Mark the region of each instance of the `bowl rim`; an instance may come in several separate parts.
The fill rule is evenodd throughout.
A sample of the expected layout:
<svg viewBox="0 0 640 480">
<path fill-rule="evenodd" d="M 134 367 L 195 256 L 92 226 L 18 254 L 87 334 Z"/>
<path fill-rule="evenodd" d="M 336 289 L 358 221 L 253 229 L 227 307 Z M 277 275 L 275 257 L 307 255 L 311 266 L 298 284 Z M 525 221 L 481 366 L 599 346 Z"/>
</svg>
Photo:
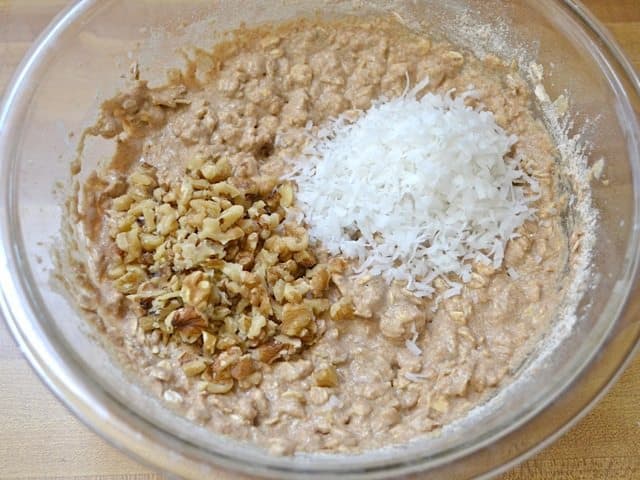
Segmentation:
<svg viewBox="0 0 640 480">
<path fill-rule="evenodd" d="M 221 468 L 229 473 L 241 472 L 245 474 L 275 476 L 300 474 L 298 470 L 270 470 L 258 472 L 239 458 L 226 458 L 218 456 L 214 468 L 193 452 L 179 453 L 178 446 L 184 447 L 175 436 L 140 417 L 97 385 L 90 384 L 70 356 L 60 350 L 51 339 L 47 338 L 34 320 L 35 312 L 26 309 L 32 294 L 30 284 L 20 275 L 17 279 L 12 273 L 20 270 L 21 260 L 12 246 L 11 231 L 19 231 L 11 187 L 7 188 L 0 198 L 0 263 L 4 268 L 0 272 L 0 311 L 14 338 L 33 369 L 52 392 L 84 423 L 110 443 L 147 465 L 185 476 L 197 478 Z M 0 106 L 0 163 L 1 173 L 9 173 L 11 137 L 17 127 L 11 119 L 25 100 L 24 85 L 38 65 L 47 58 L 49 45 L 97 5 L 99 0 L 78 0 L 61 11 L 35 41 L 16 71 L 6 90 Z M 640 348 L 640 323 L 636 322 L 636 338 L 629 341 L 622 361 L 604 368 L 609 372 L 598 387 L 592 389 L 595 393 L 569 414 L 569 419 L 546 437 L 516 454 L 507 462 L 484 473 L 487 477 L 505 471 L 549 445 L 579 421 L 607 392 Z M 613 38 L 585 7 L 574 0 L 561 0 L 587 28 L 591 29 L 613 56 L 628 79 L 636 94 L 640 97 L 640 81 L 634 69 Z M 489 440 L 501 441 L 536 418 L 543 410 L 548 411 L 553 401 L 567 394 L 576 383 L 584 380 L 584 376 L 595 361 L 593 352 L 573 378 L 538 410 L 523 417 L 521 422 L 510 429 L 504 429 Z M 636 247 L 628 269 L 629 277 L 616 318 L 632 315 L 629 306 L 632 291 L 638 291 L 640 250 Z M 392 465 L 392 470 L 361 472 L 371 478 L 424 471 L 424 465 Z M 634 165 L 635 198 L 634 211 L 634 226 L 639 224 L 640 191 L 638 178 L 640 165 Z M 459 453 L 454 459 L 467 458 L 483 446 L 478 445 Z M 640 132 L 636 123 L 632 132 L 635 136 L 632 140 L 638 149 Z M 615 332 L 609 330 L 603 344 L 612 343 Z M 346 478 L 359 478 L 360 473 L 349 470 Z M 637 240 L 639 231 L 636 227 L 630 234 Z M 304 472 L 319 478 L 323 472 Z M 452 460 L 445 456 L 436 467 Z M 20 299 L 21 308 L 15 308 L 16 299 Z M 629 243 L 628 255 L 634 242 Z M 109 404 L 109 409 L 104 408 L 105 402 Z"/>
</svg>

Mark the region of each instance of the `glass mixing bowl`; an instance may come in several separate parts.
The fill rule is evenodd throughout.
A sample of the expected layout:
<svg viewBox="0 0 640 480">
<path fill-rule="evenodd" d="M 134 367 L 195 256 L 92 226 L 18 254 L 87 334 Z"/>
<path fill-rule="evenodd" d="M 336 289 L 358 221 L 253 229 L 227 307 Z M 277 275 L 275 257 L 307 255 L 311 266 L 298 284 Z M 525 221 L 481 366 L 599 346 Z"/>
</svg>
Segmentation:
<svg viewBox="0 0 640 480">
<path fill-rule="evenodd" d="M 25 355 L 46 384 L 82 420 L 114 444 L 141 461 L 185 478 L 202 478 L 226 474 L 288 478 L 303 475 L 307 478 L 376 478 L 429 471 L 431 478 L 463 478 L 500 472 L 548 444 L 577 420 L 601 397 L 631 357 L 640 337 L 639 302 L 632 303 L 637 285 L 639 242 L 640 149 L 638 121 L 640 86 L 631 65 L 602 26 L 576 0 L 438 1 L 279 0 L 244 2 L 229 0 L 183 2 L 176 0 L 82 0 L 64 10 L 38 39 L 12 81 L 0 110 L 0 276 L 2 313 Z M 100 100 L 115 94 L 132 59 L 139 61 L 143 77 L 152 77 L 179 60 L 176 47 L 193 44 L 207 46 L 214 42 L 213 34 L 237 26 L 318 13 L 334 15 L 392 9 L 407 19 L 454 36 L 461 25 L 461 43 L 504 54 L 507 45 L 531 55 L 548 69 L 545 86 L 552 98 L 566 91 L 571 98 L 576 130 L 597 118 L 585 134 L 593 145 L 590 159 L 606 158 L 606 184 L 594 182 L 593 199 L 599 214 L 592 286 L 579 308 L 577 323 L 531 372 L 493 400 L 497 408 L 487 408 L 480 421 L 461 423 L 464 427 L 397 448 L 350 456 L 329 455 L 271 456 L 256 448 L 216 436 L 171 413 L 122 374 L 92 336 L 92 332 L 51 279 L 52 260 L 51 247 L 59 240 L 62 206 L 77 135 L 95 117 Z"/>
</svg>

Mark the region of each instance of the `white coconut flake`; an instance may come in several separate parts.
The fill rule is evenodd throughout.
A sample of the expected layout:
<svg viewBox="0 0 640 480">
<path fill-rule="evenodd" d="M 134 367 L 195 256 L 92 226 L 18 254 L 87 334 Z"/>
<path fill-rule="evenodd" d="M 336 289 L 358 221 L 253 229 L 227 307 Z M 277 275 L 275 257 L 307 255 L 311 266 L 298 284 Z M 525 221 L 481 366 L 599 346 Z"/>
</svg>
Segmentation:
<svg viewBox="0 0 640 480">
<path fill-rule="evenodd" d="M 342 116 L 317 130 L 319 138 L 312 140 L 290 176 L 298 183 L 297 201 L 306 218 L 312 239 L 320 242 L 332 255 L 341 254 L 355 261 L 357 275 L 382 275 L 387 282 L 398 281 L 406 283 L 407 289 L 419 296 L 431 296 L 434 291 L 432 281 L 454 275 L 466 283 L 470 278 L 473 261 L 492 264 L 496 269 L 502 264 L 505 245 L 520 225 L 534 213 L 529 204 L 537 198 L 537 183 L 520 169 L 519 159 L 510 156 L 517 139 L 498 126 L 491 112 L 464 105 L 469 93 L 454 97 L 453 92 L 443 95 L 428 93 L 419 99 L 416 95 L 428 85 L 425 79 L 399 98 L 379 101 L 354 121 Z M 463 286 L 452 283 L 445 296 L 457 295 Z"/>
<path fill-rule="evenodd" d="M 446 299 L 460 294 L 462 290 L 462 284 L 457 282 L 450 282 L 449 287 L 451 287 L 443 292 L 442 297 L 444 299 Z"/>
<path fill-rule="evenodd" d="M 415 339 L 406 339 L 405 342 L 405 346 L 409 351 L 411 353 L 415 356 L 421 356 L 422 352 L 422 351 L 417 345 L 415 342 Z"/>
<path fill-rule="evenodd" d="M 405 346 L 409 351 L 411 353 L 415 356 L 421 356 L 422 350 L 418 347 L 416 342 L 419 336 L 419 332 L 417 331 L 416 324 L 412 322 L 411 327 L 411 331 L 412 335 L 411 339 L 405 339 Z"/>
<path fill-rule="evenodd" d="M 404 372 L 404 377 L 408 380 L 412 382 L 421 382 L 428 378 L 428 376 L 423 374 L 418 374 L 410 372 Z"/>
</svg>

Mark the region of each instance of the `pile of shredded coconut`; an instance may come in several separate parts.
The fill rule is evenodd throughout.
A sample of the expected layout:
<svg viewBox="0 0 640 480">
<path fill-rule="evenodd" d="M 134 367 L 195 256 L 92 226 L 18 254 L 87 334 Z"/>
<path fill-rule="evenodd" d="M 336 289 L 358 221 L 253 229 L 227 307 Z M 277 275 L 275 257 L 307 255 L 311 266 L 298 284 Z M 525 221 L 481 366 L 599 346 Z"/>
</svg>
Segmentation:
<svg viewBox="0 0 640 480">
<path fill-rule="evenodd" d="M 513 237 L 517 228 L 534 213 L 530 203 L 536 199 L 537 184 L 519 168 L 518 158 L 509 158 L 517 139 L 498 126 L 491 112 L 466 106 L 465 100 L 472 92 L 458 96 L 427 93 L 419 99 L 417 94 L 428 84 L 426 79 L 400 97 L 378 102 L 352 123 L 343 115 L 320 130 L 318 138 L 310 144 L 297 164 L 292 177 L 298 184 L 298 203 L 310 227 L 310 235 L 332 254 L 341 254 L 356 261 L 356 272 L 365 275 L 382 275 L 387 282 L 397 281 L 406 282 L 407 288 L 420 296 L 430 296 L 435 292 L 431 282 L 438 277 L 447 279 L 452 273 L 466 283 L 471 277 L 471 262 L 476 261 L 497 267 L 501 265 L 506 242 Z M 450 281 L 446 297 L 459 293 L 462 284 Z"/>
</svg>

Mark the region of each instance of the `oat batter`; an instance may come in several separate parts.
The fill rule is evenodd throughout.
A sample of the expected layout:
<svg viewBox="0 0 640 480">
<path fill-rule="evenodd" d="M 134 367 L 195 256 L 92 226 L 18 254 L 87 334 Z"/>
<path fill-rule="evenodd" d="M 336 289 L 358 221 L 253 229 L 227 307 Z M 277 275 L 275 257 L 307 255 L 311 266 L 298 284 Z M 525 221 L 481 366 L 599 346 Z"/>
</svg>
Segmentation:
<svg viewBox="0 0 640 480">
<path fill-rule="evenodd" d="M 207 53 L 201 51 L 185 72 L 171 71 L 167 86 L 151 90 L 144 82 L 106 102 L 92 134 L 118 139 L 116 156 L 84 185 L 78 213 L 92 252 L 92 281 L 105 333 L 133 371 L 173 408 L 218 433 L 257 443 L 275 453 L 290 454 L 296 451 L 354 452 L 401 443 L 431 431 L 463 415 L 511 377 L 543 335 L 562 299 L 569 252 L 560 217 L 566 207 L 554 169 L 556 150 L 541 121 L 533 114 L 531 90 L 516 70 L 492 56 L 480 60 L 446 42 L 433 42 L 388 19 L 349 19 L 333 22 L 303 21 L 235 33 L 235 37 Z M 318 125 L 350 109 L 357 115 L 379 97 L 399 97 L 406 87 L 407 75 L 412 85 L 428 76 L 431 92 L 464 91 L 472 84 L 480 101 L 493 113 L 499 126 L 519 137 L 516 147 L 524 170 L 541 184 L 536 217 L 519 228 L 519 237 L 509 242 L 501 269 L 478 264 L 459 295 L 436 302 L 418 298 L 377 278 L 356 282 L 347 265 L 309 244 L 303 230 L 286 228 L 283 207 L 293 201 L 289 187 L 279 179 L 307 141 L 306 123 Z M 239 264 L 259 282 L 275 307 L 259 319 L 260 300 L 243 301 L 241 273 L 223 270 L 226 264 Z M 283 305 L 304 299 L 317 301 L 305 311 L 304 321 L 283 326 Z M 215 217 L 234 206 L 238 215 L 203 235 L 205 218 Z M 274 277 L 257 268 L 275 250 Z M 231 314 L 246 316 L 246 325 L 227 325 Z M 224 183 L 238 190 L 234 193 L 214 191 L 212 185 Z M 213 196 L 220 208 L 197 203 Z M 441 279 L 434 284 L 440 293 L 448 287 Z M 414 340 L 419 352 L 406 346 Z M 157 290 L 170 293 L 159 300 Z M 226 311 L 212 308 L 225 302 Z"/>
</svg>

